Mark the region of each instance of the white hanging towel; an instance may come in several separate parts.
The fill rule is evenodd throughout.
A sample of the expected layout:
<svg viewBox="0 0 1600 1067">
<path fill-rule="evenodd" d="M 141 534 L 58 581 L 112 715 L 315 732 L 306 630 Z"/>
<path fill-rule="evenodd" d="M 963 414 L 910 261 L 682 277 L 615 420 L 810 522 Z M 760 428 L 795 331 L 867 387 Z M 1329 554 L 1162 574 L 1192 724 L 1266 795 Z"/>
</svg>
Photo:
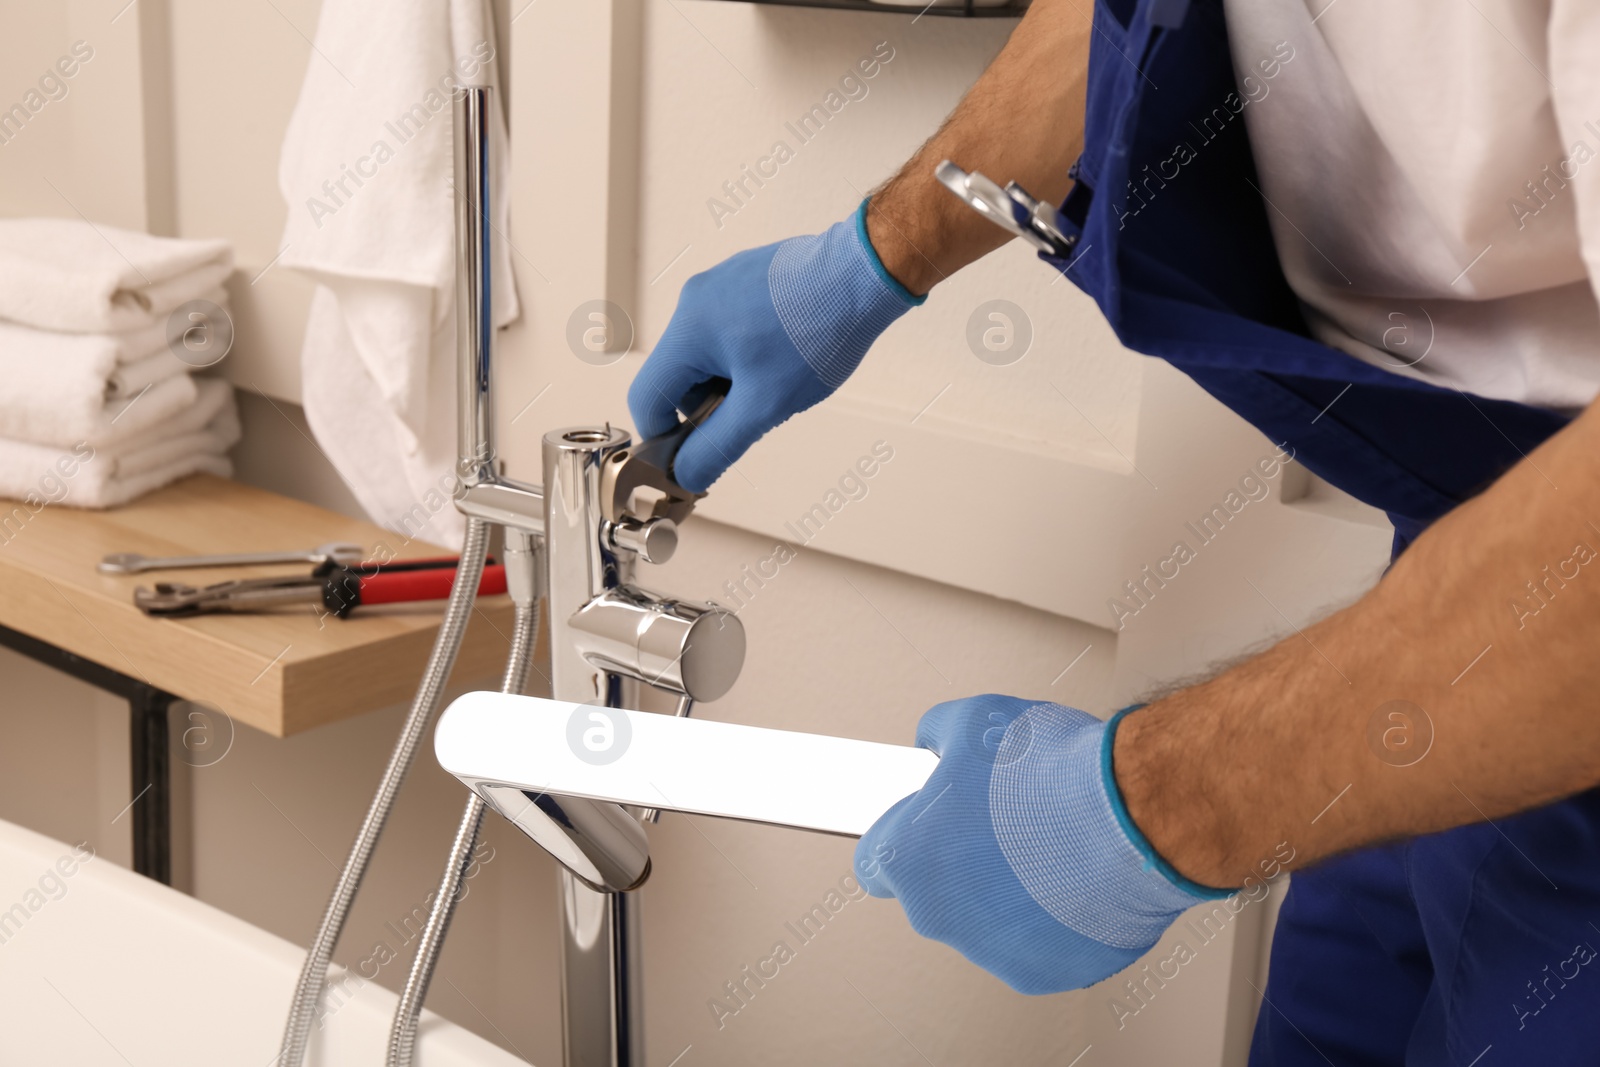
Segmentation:
<svg viewBox="0 0 1600 1067">
<path fill-rule="evenodd" d="M 453 154 L 451 87 L 455 84 L 496 84 L 494 28 L 481 0 L 324 0 L 303 89 L 287 130 L 279 174 L 280 188 L 289 208 L 280 261 L 310 274 L 317 281 L 302 351 L 303 404 L 316 439 L 373 520 L 404 535 L 459 546 L 464 523 L 450 502 L 455 467 Z M 495 318 L 502 327 L 518 315 L 508 242 L 506 136 L 498 102 L 490 123 L 495 171 Z"/>
<path fill-rule="evenodd" d="M 44 329 L 79 332 L 132 331 L 163 323 L 173 309 L 218 287 L 232 271 L 232 251 L 227 241 L 164 238 L 93 223 L 81 218 L 0 218 L 0 318 Z"/>
</svg>

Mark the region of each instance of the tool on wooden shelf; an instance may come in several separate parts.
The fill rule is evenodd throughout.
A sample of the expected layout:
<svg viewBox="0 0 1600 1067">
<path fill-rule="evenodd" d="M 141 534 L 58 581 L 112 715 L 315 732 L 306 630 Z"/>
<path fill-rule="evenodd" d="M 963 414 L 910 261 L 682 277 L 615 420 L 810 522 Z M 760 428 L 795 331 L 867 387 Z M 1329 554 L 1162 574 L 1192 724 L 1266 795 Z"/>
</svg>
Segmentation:
<svg viewBox="0 0 1600 1067">
<path fill-rule="evenodd" d="M 307 575 L 225 581 L 199 587 L 178 583 L 157 583 L 153 589 L 141 587 L 134 592 L 134 604 L 151 616 L 181 617 L 202 614 L 263 611 L 287 605 L 318 604 L 330 614 L 344 619 L 358 606 L 448 599 L 455 581 L 457 562 L 455 557 L 346 565 L 328 560 Z M 485 565 L 477 594 L 485 597 L 507 591 L 504 566 Z"/>
<path fill-rule="evenodd" d="M 328 563 L 353 564 L 361 560 L 365 552 L 361 545 L 344 542 L 333 542 L 306 550 L 253 552 L 175 557 L 148 557 L 138 553 L 119 553 L 106 555 L 96 567 L 103 574 L 130 574 L 156 570 L 307 563 L 320 564 Z"/>
</svg>

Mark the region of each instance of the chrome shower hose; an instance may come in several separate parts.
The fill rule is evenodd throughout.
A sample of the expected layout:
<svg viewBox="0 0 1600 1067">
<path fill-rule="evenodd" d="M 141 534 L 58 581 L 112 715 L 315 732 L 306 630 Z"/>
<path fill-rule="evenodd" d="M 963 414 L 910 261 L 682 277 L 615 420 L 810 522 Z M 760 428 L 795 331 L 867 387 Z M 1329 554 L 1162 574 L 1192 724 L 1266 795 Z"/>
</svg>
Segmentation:
<svg viewBox="0 0 1600 1067">
<path fill-rule="evenodd" d="M 391 1030 L 387 1064 L 391 1067 L 412 1067 L 418 1022 L 440 951 L 473 858 L 485 809 L 484 804 L 474 792 L 468 799 L 406 983 L 399 1000 Z M 539 614 L 537 598 L 527 605 L 516 604 L 512 642 L 501 690 L 505 693 L 519 695 L 524 691 L 538 636 Z"/>
<path fill-rule="evenodd" d="M 375 846 L 413 759 L 425 728 L 437 710 L 460 648 L 481 580 L 487 548 L 488 525 L 480 519 L 468 519 L 456 579 L 425 672 L 381 780 L 330 899 L 299 976 L 275 1067 L 301 1067 L 325 984 L 328 966 Z"/>
</svg>

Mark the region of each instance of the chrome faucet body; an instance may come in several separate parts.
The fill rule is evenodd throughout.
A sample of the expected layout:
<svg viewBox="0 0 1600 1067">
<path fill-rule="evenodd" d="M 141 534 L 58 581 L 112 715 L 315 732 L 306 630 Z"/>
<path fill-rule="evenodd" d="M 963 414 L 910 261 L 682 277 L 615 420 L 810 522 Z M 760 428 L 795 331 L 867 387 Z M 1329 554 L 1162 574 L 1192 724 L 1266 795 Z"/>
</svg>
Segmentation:
<svg viewBox="0 0 1600 1067">
<path fill-rule="evenodd" d="M 536 643 L 539 599 L 545 599 L 553 697 L 595 709 L 635 709 L 641 683 L 676 694 L 680 716 L 695 702 L 723 696 L 738 675 L 746 651 L 742 626 L 734 614 L 711 603 L 692 604 L 659 596 L 632 584 L 637 561 L 665 563 L 677 545 L 677 528 L 698 500 L 671 479 L 671 461 L 685 434 L 716 405 L 715 395 L 673 433 L 635 446 L 627 433 L 607 426 L 553 430 L 542 443 L 542 487 L 516 481 L 501 474 L 494 427 L 493 223 L 489 157 L 492 90 L 476 86 L 458 89 L 454 101 L 458 443 L 456 508 L 468 519 L 460 573 L 481 567 L 490 525 L 504 528 L 507 586 L 516 607 L 517 625 L 502 692 L 520 693 Z M 651 868 L 645 826 L 654 810 L 492 785 L 469 795 L 392 1027 L 387 1063 L 399 1067 L 412 1063 L 420 1012 L 487 806 L 506 818 L 560 862 L 562 1005 L 565 1062 L 574 1067 L 639 1067 L 643 1065 L 639 906 L 633 890 L 645 882 Z M 325 982 L 326 970 L 366 866 L 424 729 L 438 707 L 470 615 L 476 579 L 457 583 L 420 690 L 306 959 L 287 1022 L 279 1067 L 301 1067 Z"/>
<path fill-rule="evenodd" d="M 496 524 L 537 541 L 538 587 L 546 599 L 553 697 L 597 708 L 636 708 L 641 682 L 677 694 L 684 712 L 693 700 L 714 700 L 731 688 L 744 658 L 744 634 L 736 616 L 712 604 L 691 605 L 652 594 L 632 584 L 638 561 L 663 563 L 677 545 L 677 524 L 687 517 L 698 497 L 679 488 L 670 476 L 671 459 L 686 432 L 716 405 L 713 398 L 673 434 L 635 446 L 627 433 L 609 426 L 552 430 L 542 441 L 542 486 L 516 482 L 500 474 L 493 419 L 492 226 L 488 126 L 490 90 L 462 89 L 455 101 L 459 490 L 455 504 L 470 520 Z M 638 898 L 627 893 L 643 884 L 650 872 L 648 842 L 639 812 L 606 802 L 506 788 L 485 788 L 469 799 L 427 928 L 442 938 L 455 904 L 453 876 L 471 845 L 484 804 L 506 818 L 560 862 L 563 1043 L 567 1064 L 633 1067 L 643 1064 Z M 397 1013 L 390 1048 L 390 1067 L 407 1066 L 437 944 L 423 944 Z M 633 506 L 639 489 L 651 490 L 649 509 Z"/>
</svg>

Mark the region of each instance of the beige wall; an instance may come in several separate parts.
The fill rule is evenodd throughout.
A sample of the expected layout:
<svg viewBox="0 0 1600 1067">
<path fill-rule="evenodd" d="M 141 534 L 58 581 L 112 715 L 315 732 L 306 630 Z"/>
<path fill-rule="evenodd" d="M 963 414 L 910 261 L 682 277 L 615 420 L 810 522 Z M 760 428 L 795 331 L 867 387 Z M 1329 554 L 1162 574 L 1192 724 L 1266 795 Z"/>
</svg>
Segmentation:
<svg viewBox="0 0 1600 1067">
<path fill-rule="evenodd" d="M 902 742 L 928 705 L 983 690 L 1051 698 L 1097 711 L 1254 644 L 1285 627 L 1242 579 L 1251 576 L 1296 623 L 1371 581 L 1384 554 L 1381 526 L 1293 478 L 1122 635 L 1099 603 L 1269 446 L 1183 380 L 1119 350 L 1085 302 L 1015 248 L 984 262 L 886 341 L 834 411 L 784 429 L 751 458 L 769 490 L 690 524 L 678 559 L 641 577 L 665 593 L 727 599 L 724 584 L 773 551 L 769 520 L 827 490 L 845 458 L 883 436 L 905 449 L 815 545 L 748 599 L 749 662 L 735 691 L 699 715 Z M 512 3 L 509 38 L 518 246 L 548 268 L 546 282 L 517 265 L 527 315 L 503 344 L 506 419 L 549 383 L 556 387 L 506 434 L 511 472 L 534 478 L 537 436 L 555 424 L 627 420 L 621 397 L 638 357 L 601 369 L 578 363 L 561 340 L 570 308 L 599 294 L 624 294 L 644 346 L 662 330 L 683 278 L 735 249 L 839 218 L 926 134 L 1002 43 L 1009 25 L 669 0 Z M 1250 911 L 1125 1028 L 1107 1010 L 1119 984 L 1052 998 L 1020 998 L 942 946 L 917 939 L 894 904 L 855 900 L 722 1027 L 708 1004 L 850 870 L 851 841 L 669 815 L 651 834 L 655 873 L 645 892 L 647 1046 L 654 1067 L 760 1063 L 1067 1064 L 1092 1044 L 1083 1066 L 1242 1063 L 1269 906 Z M 309 52 L 316 1 L 143 0 L 112 23 L 122 0 L 41 6 L 3 0 L 0 100 L 77 38 L 94 36 L 97 58 L 16 146 L 0 147 L 0 210 L 7 214 L 66 214 L 45 175 L 99 220 L 235 241 L 241 266 L 231 288 L 240 339 L 223 369 L 244 388 L 245 440 L 237 455 L 240 478 L 349 512 L 354 502 L 304 433 L 296 358 L 308 286 L 289 271 L 271 268 L 284 210 L 276 191 L 276 154 Z M 180 770 L 184 883 L 197 896 L 297 942 L 308 939 L 399 725 L 398 707 L 282 742 L 242 729 L 220 763 Z M 485 834 L 492 850 L 452 930 L 429 1006 L 539 1064 L 559 1063 L 553 866 L 492 816 Z M 124 719 L 116 702 L 7 653 L 0 654 L 0 817 L 126 856 Z M 352 964 L 386 942 L 434 882 L 464 795 L 424 754 L 399 802 L 338 957 Z M 867 97 L 721 230 L 703 202 L 860 56 L 888 38 L 898 54 Z M 979 364 L 959 339 L 972 306 L 994 294 L 1022 302 L 1039 326 L 1034 352 L 1012 369 Z M 987 596 L 987 580 L 1046 586 L 1045 569 L 1081 591 L 1068 612 Z M 993 482 L 958 466 L 976 455 L 996 475 L 1026 467 L 1037 491 L 986 499 Z M 1100 496 L 1051 493 L 1084 471 L 1116 482 Z M 546 211 L 547 182 L 568 182 L 585 210 Z M 143 60 L 170 53 L 171 110 Z M 917 408 L 947 383 L 950 404 L 912 428 Z M 1065 384 L 1082 414 L 1049 399 L 1049 383 Z M 978 558 L 993 567 L 951 571 L 947 563 Z M 403 978 L 404 958 L 382 969 L 390 985 Z"/>
</svg>

